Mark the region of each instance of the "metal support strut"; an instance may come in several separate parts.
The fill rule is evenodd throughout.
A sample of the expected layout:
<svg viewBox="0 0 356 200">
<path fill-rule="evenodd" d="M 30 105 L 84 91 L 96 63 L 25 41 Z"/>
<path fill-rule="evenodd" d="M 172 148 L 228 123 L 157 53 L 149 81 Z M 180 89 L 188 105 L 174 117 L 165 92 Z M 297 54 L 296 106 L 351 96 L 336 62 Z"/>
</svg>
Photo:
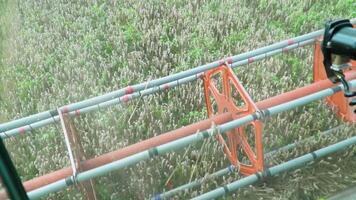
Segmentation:
<svg viewBox="0 0 356 200">
<path fill-rule="evenodd" d="M 209 118 L 214 115 L 228 112 L 232 114 L 232 119 L 237 119 L 257 112 L 258 108 L 252 100 L 242 85 L 234 74 L 234 73 L 227 62 L 219 67 L 206 72 L 203 77 L 205 98 Z M 263 155 L 262 130 L 262 121 L 254 121 L 246 125 L 227 131 L 225 135 L 219 134 L 216 136 L 218 141 L 223 145 L 224 151 L 231 164 L 239 168 L 242 174 L 249 175 L 263 170 L 264 166 Z"/>
<path fill-rule="evenodd" d="M 79 172 L 83 171 L 81 163 L 82 160 L 86 160 L 85 154 L 78 135 L 74 125 L 70 119 L 69 113 L 62 113 L 58 108 L 58 112 L 65 139 L 66 146 L 68 151 L 72 169 L 73 174 L 68 181 L 68 185 L 72 185 L 72 184 L 76 185 L 76 177 Z M 98 200 L 94 187 L 94 180 L 89 180 L 79 184 L 79 188 L 86 197 L 87 200 Z"/>
</svg>

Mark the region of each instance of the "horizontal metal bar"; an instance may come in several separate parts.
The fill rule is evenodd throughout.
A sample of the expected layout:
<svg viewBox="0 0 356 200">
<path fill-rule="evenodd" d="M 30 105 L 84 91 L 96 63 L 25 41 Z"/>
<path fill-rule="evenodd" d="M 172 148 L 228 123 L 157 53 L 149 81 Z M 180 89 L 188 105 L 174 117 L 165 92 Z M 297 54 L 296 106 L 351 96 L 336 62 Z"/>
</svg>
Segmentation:
<svg viewBox="0 0 356 200">
<path fill-rule="evenodd" d="M 112 152 L 104 154 L 95 158 L 90 159 L 83 162 L 83 169 L 88 170 L 115 161 L 156 146 L 175 140 L 168 140 L 161 138 L 170 135 L 170 138 L 181 138 L 182 133 L 186 136 L 197 132 L 198 130 L 203 131 L 211 127 L 211 122 L 206 126 L 198 128 L 196 123 L 188 126 L 177 129 L 134 144 Z M 256 103 L 257 108 L 261 110 L 294 100 L 334 86 L 332 82 L 327 79 L 293 90 L 261 101 Z M 27 181 L 23 183 L 27 192 L 34 190 L 62 179 L 70 175 L 71 171 L 69 167 L 64 168 Z M 233 119 L 228 120 L 221 115 L 217 115 L 209 119 L 209 121 L 213 121 L 217 124 L 225 123 Z M 345 72 L 346 80 L 356 79 L 356 72 L 351 71 L 346 73 Z M 4 194 L 0 191 L 0 199 Z M 193 132 L 191 127 L 197 127 Z M 204 121 L 198 122 L 198 124 L 204 123 Z M 230 115 L 229 113 L 225 113 L 226 115 Z M 152 142 L 157 140 L 160 142 Z"/>
<path fill-rule="evenodd" d="M 224 113 L 212 117 L 177 129 L 164 133 L 158 135 L 147 139 L 124 147 L 101 155 L 81 162 L 81 171 L 85 171 L 118 160 L 122 159 L 129 156 L 140 152 L 175 140 L 190 135 L 194 134 L 198 131 L 203 131 L 211 128 L 211 124 L 222 124 L 228 122 L 232 120 L 231 113 Z M 61 169 L 60 169 L 24 182 L 22 182 L 27 192 L 34 190 L 57 181 L 63 179 L 72 174 L 72 171 L 70 167 L 66 167 Z M 5 199 L 6 195 L 3 190 L 0 194 L 0 199 Z"/>
<path fill-rule="evenodd" d="M 282 41 L 247 52 L 224 59 L 207 64 L 185 71 L 168 76 L 138 84 L 121 89 L 99 96 L 68 105 L 60 107 L 60 110 L 64 113 L 78 110 L 121 97 L 125 95 L 144 90 L 148 88 L 157 87 L 163 84 L 165 84 L 202 73 L 206 71 L 217 67 L 225 62 L 234 63 L 239 62 L 233 66 L 244 65 L 254 60 L 259 60 L 267 57 L 268 53 L 271 52 L 269 56 L 274 55 L 288 49 L 285 47 L 292 46 L 300 47 L 301 42 L 312 41 L 321 36 L 324 30 L 319 30 L 304 35 Z M 56 110 L 50 110 L 12 121 L 6 123 L 0 124 L 0 132 L 3 132 L 22 127 L 30 124 L 57 116 Z"/>
<path fill-rule="evenodd" d="M 73 182 L 80 182 L 88 180 L 92 178 L 100 176 L 112 171 L 122 169 L 137 163 L 141 161 L 149 159 L 155 156 L 162 155 L 166 153 L 181 149 L 191 144 L 193 144 L 206 138 L 211 137 L 219 133 L 223 134 L 227 131 L 251 122 L 255 120 L 270 116 L 298 107 L 334 94 L 344 89 L 342 85 L 338 85 L 331 88 L 288 102 L 275 106 L 266 109 L 240 118 L 232 121 L 195 134 L 164 144 L 119 160 L 84 172 L 78 173 L 76 177 L 69 177 L 65 179 L 77 179 Z M 32 199 L 37 199 L 49 193 L 58 191 L 70 185 L 71 182 L 64 179 L 32 191 L 27 194 Z M 356 79 L 349 82 L 351 87 L 356 87 Z"/>
<path fill-rule="evenodd" d="M 224 196 L 228 193 L 235 191 L 243 187 L 254 184 L 264 178 L 276 175 L 277 174 L 289 171 L 293 169 L 304 167 L 308 163 L 320 158 L 324 157 L 330 154 L 343 150 L 352 145 L 356 145 L 356 136 L 350 138 L 334 144 L 312 152 L 284 163 L 271 167 L 267 169 L 263 172 L 259 172 L 226 185 L 201 195 L 197 197 L 193 198 L 193 200 L 208 200 L 213 199 Z"/>
<path fill-rule="evenodd" d="M 104 102 L 73 111 L 69 112 L 70 116 L 76 116 L 93 111 L 119 104 L 124 103 L 136 99 L 140 97 L 146 96 L 175 87 L 181 85 L 189 83 L 198 79 L 203 74 L 199 74 L 191 76 L 155 87 L 148 88 L 141 91 L 130 94 Z M 22 127 L 21 128 L 17 128 L 3 132 L 0 132 L 0 137 L 4 139 L 16 136 L 23 133 L 31 131 L 59 121 L 59 116 L 53 116 L 53 117 L 36 122 Z M 263 54 L 254 58 L 253 61 L 246 59 L 239 62 L 232 63 L 232 68 L 235 68 L 239 66 L 246 65 L 244 64 L 255 62 L 277 54 L 282 52 L 289 51 L 296 48 L 311 44 L 314 42 L 314 39 L 309 40 L 294 44 L 289 46 L 282 49 L 277 49 L 273 51 Z"/>
<path fill-rule="evenodd" d="M 151 198 L 151 200 L 159 200 L 168 199 L 173 196 L 179 193 L 199 186 L 204 182 L 208 180 L 226 175 L 235 172 L 235 167 L 232 165 L 230 165 L 225 168 L 205 176 L 205 177 L 199 179 L 186 184 L 180 186 L 171 190 L 156 195 Z M 277 154 L 281 152 L 284 152 L 295 148 L 300 145 L 310 141 L 315 140 L 315 137 L 328 136 L 346 126 L 344 125 L 340 125 L 340 126 L 333 128 L 312 136 L 293 143 L 292 143 L 271 151 L 265 154 L 265 159 L 268 160 L 270 159 Z"/>
</svg>

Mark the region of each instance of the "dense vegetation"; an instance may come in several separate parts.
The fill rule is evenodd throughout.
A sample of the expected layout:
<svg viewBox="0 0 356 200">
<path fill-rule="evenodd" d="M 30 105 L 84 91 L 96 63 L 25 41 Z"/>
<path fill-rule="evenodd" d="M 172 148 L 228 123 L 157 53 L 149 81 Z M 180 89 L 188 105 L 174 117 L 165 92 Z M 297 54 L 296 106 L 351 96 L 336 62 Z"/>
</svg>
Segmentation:
<svg viewBox="0 0 356 200">
<path fill-rule="evenodd" d="M 284 0 L 229 0 L 219 1 L 215 0 L 119 1 L 48 1 L 40 0 L 16 1 L 0 0 L 0 73 L 0 123 L 88 98 L 130 85 L 168 75 L 228 56 L 237 54 L 281 40 L 322 28 L 325 19 L 339 17 L 356 17 L 356 6 L 354 0 L 304 0 L 300 1 Z M 76 118 L 75 122 L 88 157 L 93 157 L 199 120 L 207 118 L 201 82 L 199 81 L 165 92 Z M 167 189 L 166 183 L 170 177 L 174 187 L 224 167 L 228 163 L 215 139 L 211 139 L 197 145 L 188 147 L 180 152 L 172 153 L 96 179 L 96 189 L 102 199 L 143 199 Z M 316 199 L 325 197 L 355 182 L 355 148 L 337 156 L 329 157 L 311 166 L 268 180 L 264 183 L 241 190 L 230 197 L 244 199 Z M 236 69 L 236 74 L 256 101 L 308 84 L 312 81 L 312 47 L 306 47 L 299 50 L 274 57 L 267 60 Z M 23 181 L 69 165 L 62 134 L 59 125 L 53 125 L 28 134 L 5 141 Z M 319 101 L 265 121 L 264 138 L 266 151 L 279 147 L 331 128 L 343 123 L 335 117 L 331 109 Z M 275 157 L 269 164 L 276 164 L 354 134 L 354 126 L 349 125 L 331 137 L 322 137 L 295 150 Z M 204 183 L 202 187 L 177 197 L 182 199 L 191 197 L 237 179 L 238 174 Z M 53 195 L 49 199 L 83 199 L 77 188 L 73 187 Z"/>
</svg>

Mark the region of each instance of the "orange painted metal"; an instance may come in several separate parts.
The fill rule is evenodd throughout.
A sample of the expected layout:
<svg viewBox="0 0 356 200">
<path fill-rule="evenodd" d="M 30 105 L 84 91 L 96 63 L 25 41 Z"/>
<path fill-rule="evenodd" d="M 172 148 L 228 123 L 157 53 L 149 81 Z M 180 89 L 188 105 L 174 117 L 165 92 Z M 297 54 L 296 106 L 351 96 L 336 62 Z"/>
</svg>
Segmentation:
<svg viewBox="0 0 356 200">
<path fill-rule="evenodd" d="M 171 131 L 148 139 L 131 145 L 115 151 L 104 154 L 86 161 L 82 161 L 81 166 L 81 170 L 84 171 L 98 167 L 103 165 L 129 156 L 149 149 L 153 147 L 161 145 L 195 133 L 201 131 L 208 129 L 214 124 L 222 124 L 228 122 L 232 120 L 231 113 L 223 113 L 225 114 L 218 115 L 211 118 Z M 67 167 L 44 175 L 25 182 L 23 184 L 27 192 L 34 190 L 57 181 L 72 175 L 72 171 L 71 167 Z M 5 199 L 6 192 L 0 192 L 0 199 Z"/>
<path fill-rule="evenodd" d="M 220 115 L 216 115 L 209 119 L 166 133 L 115 151 L 82 162 L 82 170 L 85 171 L 123 158 L 133 154 L 167 142 L 175 140 L 179 138 L 193 134 L 199 130 L 205 130 L 211 127 L 212 122 L 219 124 L 225 123 L 233 119 L 230 113 L 225 113 Z M 256 103 L 257 108 L 261 110 L 284 103 L 331 87 L 335 85 L 329 79 L 325 79 L 313 83 L 307 86 L 290 91 L 267 99 Z M 24 186 L 27 192 L 34 190 L 57 181 L 69 176 L 73 174 L 70 166 L 44 175 L 25 182 L 24 181 Z M 346 80 L 351 80 L 356 79 L 356 70 L 345 72 Z M 0 192 L 0 199 L 6 199 L 6 193 L 4 192 Z M 140 146 L 143 143 L 145 147 Z"/>
<path fill-rule="evenodd" d="M 237 119 L 247 115 L 254 114 L 258 109 L 242 85 L 234 74 L 231 68 L 226 65 L 228 64 L 224 64 L 219 67 L 205 72 L 203 79 L 204 83 L 205 100 L 207 105 L 208 117 L 212 117 L 217 114 L 222 114 L 227 112 L 231 113 L 233 119 Z M 262 128 L 262 123 L 259 121 L 255 121 L 247 125 L 226 132 L 226 139 L 220 134 L 217 135 L 217 140 L 223 145 L 225 153 L 231 164 L 240 168 L 240 172 L 245 175 L 249 175 L 257 172 L 258 171 L 263 171 L 264 165 L 263 160 Z M 242 157 L 245 156 L 250 163 L 242 162 Z M 240 98 L 236 97 L 237 94 Z"/>
<path fill-rule="evenodd" d="M 308 85 L 276 96 L 266 99 L 256 103 L 257 107 L 261 110 L 274 106 L 291 101 L 298 98 L 312 94 L 331 87 L 337 85 L 332 83 L 329 79 L 325 79 L 313 83 L 313 84 Z M 351 80 L 356 79 L 356 71 L 352 70 L 345 73 L 345 76 L 346 80 Z M 343 93 L 341 92 L 337 92 L 341 94 Z"/>
<path fill-rule="evenodd" d="M 338 92 L 338 93 L 326 98 L 326 103 L 332 107 L 338 115 L 339 117 L 345 121 L 356 123 L 356 113 L 354 113 L 354 108 L 352 108 L 349 104 L 350 99 L 345 97 L 343 93 L 342 92 Z M 322 55 L 320 44 L 322 39 L 320 39 L 315 43 L 314 50 L 314 63 L 313 68 L 314 74 L 313 75 L 314 82 L 319 82 L 319 81 L 327 79 L 327 76 L 324 68 L 323 61 L 323 53 Z M 352 61 L 351 63 L 352 67 L 347 71 L 349 72 L 356 71 L 356 61 Z"/>
</svg>

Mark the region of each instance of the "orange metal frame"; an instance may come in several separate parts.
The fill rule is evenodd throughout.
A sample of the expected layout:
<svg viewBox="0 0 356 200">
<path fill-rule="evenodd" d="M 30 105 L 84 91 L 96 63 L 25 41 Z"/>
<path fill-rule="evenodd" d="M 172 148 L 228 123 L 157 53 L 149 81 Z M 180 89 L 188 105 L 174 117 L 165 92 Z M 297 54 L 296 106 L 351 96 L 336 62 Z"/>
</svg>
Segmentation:
<svg viewBox="0 0 356 200">
<path fill-rule="evenodd" d="M 228 112 L 231 113 L 233 120 L 254 113 L 259 109 L 257 107 L 248 94 L 231 69 L 231 68 L 224 64 L 219 67 L 211 70 L 205 73 L 203 78 L 204 82 L 205 101 L 206 101 L 208 116 L 210 117 Z M 232 164 L 240 168 L 240 172 L 245 175 L 256 173 L 258 171 L 262 171 L 264 166 L 262 136 L 262 123 L 259 121 L 255 121 L 247 125 L 226 132 L 226 139 L 220 134 L 217 135 L 217 140 L 223 145 L 225 154 Z M 239 106 L 235 104 L 236 100 L 233 94 L 240 96 L 241 105 Z M 242 162 L 242 157 L 244 153 L 248 157 L 249 164 Z M 221 82 L 221 85 L 216 84 L 216 75 Z M 254 130 L 247 133 L 247 127 L 250 127 Z M 222 86 L 222 90 L 218 91 L 218 86 Z M 250 138 L 254 138 L 254 145 Z M 216 108 L 212 103 L 216 102 Z"/>
<path fill-rule="evenodd" d="M 224 113 L 202 121 L 165 133 L 159 135 L 154 137 L 108 153 L 86 160 L 82 160 L 81 166 L 83 171 L 89 170 L 102 165 L 127 157 L 134 154 L 165 143 L 196 133 L 196 132 L 205 130 L 211 127 L 211 123 L 220 124 L 228 122 L 232 120 L 231 113 Z M 297 89 L 266 99 L 256 103 L 257 107 L 261 110 L 284 103 L 288 102 L 301 97 L 329 88 L 335 85 L 329 79 L 325 79 Z M 34 190 L 62 179 L 71 175 L 72 173 L 71 167 L 65 167 L 67 168 L 60 169 L 24 182 L 23 184 L 27 192 Z M 351 80 L 356 78 L 356 70 L 345 72 L 346 80 Z M 5 199 L 7 194 L 1 190 L 0 195 L 0 199 Z"/>
<path fill-rule="evenodd" d="M 255 104 L 252 100 L 227 63 L 223 64 L 219 67 L 208 71 L 203 75 L 205 99 L 209 118 L 216 115 L 222 114 L 227 112 L 231 113 L 233 119 L 240 118 L 249 114 L 253 114 L 259 109 L 264 109 L 269 103 L 270 105 L 275 101 L 280 103 L 285 99 L 289 99 L 295 96 L 302 96 L 322 88 L 326 85 L 333 84 L 327 78 L 323 62 L 323 55 L 320 46 L 321 41 L 320 39 L 315 42 L 314 51 L 313 77 L 315 85 L 319 87 L 305 87 L 279 95 L 278 99 L 272 98 Z M 223 145 L 225 153 L 231 164 L 240 167 L 241 174 L 249 175 L 263 170 L 264 166 L 263 153 L 262 130 L 262 121 L 255 121 L 250 124 L 235 129 L 226 133 L 226 138 L 219 134 L 217 136 L 217 140 Z M 356 122 L 356 114 L 353 108 L 349 105 L 350 99 L 346 98 L 342 92 L 339 92 L 326 98 L 326 103 L 335 109 L 339 117 L 344 120 L 352 123 Z M 345 72 L 347 79 L 351 73 L 356 74 L 356 61 L 351 62 L 352 67 Z M 239 148 L 243 150 L 248 159 L 251 164 L 245 164 L 241 162 L 242 158 L 241 152 Z M 246 128 L 251 125 L 255 131 L 252 133 L 246 133 Z M 255 150 L 251 147 L 253 143 L 247 139 L 252 136 L 253 133 Z M 234 89 L 240 97 L 237 99 L 231 95 Z M 235 102 L 240 104 L 236 106 Z"/>
<path fill-rule="evenodd" d="M 323 58 L 320 49 L 320 40 L 315 43 L 314 60 L 314 83 L 261 101 L 255 104 L 237 78 L 227 64 L 223 64 L 219 67 L 206 72 L 202 77 L 204 84 L 205 97 L 209 118 L 200 122 L 186 126 L 125 147 L 88 160 L 83 159 L 80 164 L 80 171 L 85 171 L 126 157 L 159 145 L 164 144 L 209 128 L 211 127 L 211 123 L 220 124 L 251 114 L 259 110 L 265 109 L 329 88 L 336 85 L 326 78 L 325 71 L 322 62 Z M 254 173 L 258 171 L 263 171 L 264 165 L 263 154 L 262 131 L 262 121 L 256 121 L 254 122 L 226 133 L 228 134 L 226 140 L 222 135 L 218 134 L 217 140 L 224 146 L 224 150 L 230 162 L 236 166 L 239 166 L 241 173 L 246 175 Z M 24 182 L 24 186 L 27 192 L 55 182 L 72 174 L 72 169 L 67 167 Z M 356 114 L 352 112 L 348 104 L 348 99 L 344 97 L 343 93 L 340 92 L 326 99 L 327 103 L 337 108 L 337 113 L 345 120 L 352 122 L 356 122 Z M 351 80 L 356 78 L 356 62 L 352 62 L 353 67 L 345 73 L 346 80 Z M 223 89 L 219 91 L 214 79 L 217 74 Z M 246 164 L 241 158 L 241 153 L 245 154 L 250 163 Z M 240 96 L 238 105 L 235 104 L 236 100 L 232 94 L 237 94 Z M 0 199 L 6 198 L 6 192 L 0 191 Z M 253 128 L 254 132 L 247 132 L 249 126 Z M 254 137 L 254 141 L 248 141 L 250 137 Z M 216 110 L 213 103 L 216 103 Z M 253 149 L 254 142 L 255 152 Z"/>
</svg>

